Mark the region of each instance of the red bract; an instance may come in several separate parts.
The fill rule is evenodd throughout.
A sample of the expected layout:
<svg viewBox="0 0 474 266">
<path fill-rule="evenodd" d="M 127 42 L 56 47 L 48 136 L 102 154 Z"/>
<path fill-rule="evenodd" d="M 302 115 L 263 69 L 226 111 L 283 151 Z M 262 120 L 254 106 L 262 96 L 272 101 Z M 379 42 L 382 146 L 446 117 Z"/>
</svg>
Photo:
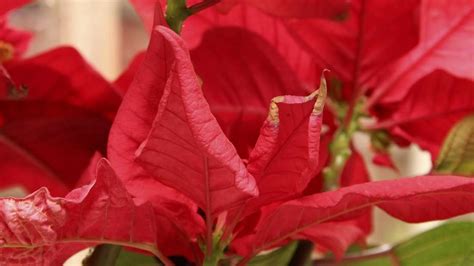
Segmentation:
<svg viewBox="0 0 474 266">
<path fill-rule="evenodd" d="M 182 192 L 193 199 L 209 216 L 228 209 L 253 196 L 258 194 L 253 177 L 249 174 L 230 141 L 225 137 L 202 94 L 187 52 L 184 48 L 184 43 L 173 33 L 164 27 L 159 30 L 172 50 L 173 57 L 167 64 L 166 82 L 155 119 L 147 137 L 142 143 L 136 154 L 138 162 L 161 182 Z"/>
<path fill-rule="evenodd" d="M 254 147 L 260 128 L 267 115 L 268 105 L 272 98 L 278 95 L 301 95 L 308 94 L 302 87 L 295 74 L 278 53 L 273 49 L 271 45 L 258 35 L 244 29 L 233 27 L 221 27 L 206 32 L 201 43 L 197 48 L 190 51 L 196 72 L 203 83 L 203 93 L 224 132 L 236 147 L 240 155 L 244 158 L 248 158 L 249 151 Z"/>
<path fill-rule="evenodd" d="M 474 199 L 474 181 L 469 178 L 450 176 L 425 176 L 391 181 L 374 182 L 352 186 L 335 191 L 318 194 L 287 202 L 278 207 L 275 211 L 262 218 L 256 229 L 256 233 L 247 251 L 247 255 L 253 255 L 286 239 L 297 235 L 322 223 L 346 219 L 355 217 L 370 206 L 378 206 L 396 218 L 411 222 L 418 222 L 435 219 L 443 219 L 464 213 L 474 211 L 474 207 L 471 203 Z"/>
<path fill-rule="evenodd" d="M 319 241 L 341 254 L 348 244 L 364 235 L 363 226 L 353 219 L 362 214 L 361 210 L 384 201 L 381 206 L 397 206 L 393 208 L 386 208 L 390 213 L 400 210 L 399 203 L 402 198 L 420 198 L 420 203 L 414 208 L 422 210 L 427 206 L 426 197 L 433 197 L 443 190 L 450 192 L 449 197 L 459 203 L 472 196 L 473 180 L 457 177 L 444 177 L 442 182 L 434 182 L 435 177 L 423 177 L 386 183 L 392 187 L 398 185 L 402 187 L 399 192 L 391 193 L 384 182 L 374 184 L 370 183 L 347 187 L 338 191 L 315 195 L 281 204 L 285 198 L 297 198 L 311 177 L 316 174 L 319 129 L 321 125 L 321 105 L 324 98 L 324 82 L 320 91 L 307 97 L 284 96 L 274 100 L 270 114 L 261 131 L 261 136 L 249 160 L 248 171 L 256 178 L 260 193 L 258 197 L 249 199 L 245 206 L 229 212 L 224 228 L 226 242 L 238 234 L 238 240 L 230 245 L 236 250 L 246 255 L 284 243 L 288 239 L 306 237 Z M 212 206 L 231 206 L 220 198 L 214 198 L 213 190 L 206 196 L 206 185 L 211 185 L 218 180 L 225 185 L 229 177 L 227 169 L 223 173 L 204 171 L 203 155 L 214 159 L 232 152 L 232 161 L 236 155 L 223 134 L 216 129 L 216 123 L 197 88 L 198 84 L 183 43 L 176 34 L 160 26 L 164 39 L 155 31 L 141 70 L 129 90 L 116 123 L 118 133 L 126 142 L 112 142 L 112 149 L 120 148 L 121 144 L 134 140 L 134 146 L 120 155 L 129 157 L 128 165 L 141 164 L 148 174 L 170 186 L 182 191 L 197 203 L 207 214 L 215 217 L 227 208 L 213 209 Z M 324 209 L 334 215 L 323 220 L 310 220 L 306 231 L 298 227 L 284 235 L 280 233 L 293 225 L 285 223 L 270 223 L 274 230 L 261 232 L 270 217 L 277 217 L 285 222 L 286 216 L 299 217 L 300 213 L 313 208 L 319 210 L 319 204 L 329 203 Z M 418 221 L 442 218 L 472 211 L 469 206 L 464 205 L 456 211 L 435 210 L 431 213 L 394 215 L 410 222 L 414 219 Z M 354 213 L 345 213 L 340 210 L 349 200 L 339 198 L 353 190 L 361 195 L 356 197 Z M 307 206 L 294 204 L 293 212 L 279 217 L 280 208 L 300 201 L 312 203 Z M 339 228 L 348 233 L 328 239 L 328 228 Z M 126 121 L 125 117 L 140 123 L 137 131 L 130 123 L 119 126 L 119 121 Z M 327 222 L 336 217 L 340 220 L 352 221 L 337 222 L 319 227 L 320 222 Z M 247 216 L 259 207 L 263 218 Z M 254 233 L 245 223 L 252 224 L 256 220 L 260 225 Z M 159 56 L 161 65 L 152 65 L 155 56 Z M 237 199 L 232 193 L 226 198 L 227 202 Z M 208 240 L 213 226 L 208 222 Z M 140 179 L 130 178 L 129 183 L 140 182 Z M 164 77 L 154 83 L 150 82 L 155 77 Z M 140 108 L 151 108 L 141 110 L 147 116 L 140 116 Z M 124 135 L 124 130 L 128 130 L 129 138 Z M 227 189 L 240 189 L 223 185 Z M 221 152 L 220 147 L 230 147 Z M 194 101 L 189 100 L 190 95 L 194 96 Z M 192 165 L 196 171 L 188 170 Z M 283 178 L 289 174 L 294 178 Z M 251 243 L 244 239 L 255 239 Z M 215 136 L 217 141 L 206 135 Z"/>
<path fill-rule="evenodd" d="M 408 93 L 411 86 L 419 79 L 437 69 L 442 69 L 455 76 L 473 80 L 474 78 L 474 65 L 465 63 L 465 61 L 474 59 L 474 40 L 473 36 L 474 18 L 474 7 L 471 1 L 467 0 L 458 0 L 454 1 L 423 1 L 421 6 L 420 17 L 420 39 L 418 45 L 406 55 L 391 66 L 387 73 L 382 76 L 376 92 L 369 100 L 369 106 L 378 102 L 389 102 L 400 101 Z"/>
<path fill-rule="evenodd" d="M 63 195 L 73 187 L 96 150 L 105 152 L 108 131 L 111 123 L 108 117 L 112 116 L 120 100 L 112 86 L 85 62 L 83 58 L 72 48 L 58 48 L 32 58 L 10 62 L 4 66 L 17 86 L 27 87 L 27 95 L 15 96 L 17 89 L 12 87 L 11 81 L 4 78 L 2 82 L 2 97 L 0 106 L 1 126 L 0 155 L 2 159 L 0 169 L 5 176 L 1 179 L 1 187 L 19 185 L 31 192 L 43 186 L 47 186 L 54 195 Z"/>
<path fill-rule="evenodd" d="M 394 135 L 418 144 L 423 148 L 431 152 L 433 160 L 435 160 L 445 137 L 452 126 L 462 118 L 474 111 L 474 82 L 470 80 L 455 77 L 441 70 L 437 70 L 419 80 L 399 103 L 381 105 L 376 110 L 380 117 L 380 121 L 375 128 L 381 128 L 390 129 L 393 135 Z"/>
<path fill-rule="evenodd" d="M 245 2 L 256 7 L 269 14 L 284 17 L 296 17 L 300 18 L 309 17 L 336 18 L 344 15 L 344 12 L 347 11 L 348 1 L 344 0 L 338 0 L 334 1 L 328 0 L 278 0 L 245 0 Z M 237 1 L 233 0 L 227 0 L 236 4 Z M 224 3 L 228 2 L 224 0 Z"/>
<path fill-rule="evenodd" d="M 1 231 L 0 258 L 0 263 L 10 265 L 62 265 L 62 259 L 66 258 L 84 247 L 101 243 L 114 243 L 146 250 L 162 258 L 156 247 L 157 238 L 163 239 L 159 224 L 164 221 L 164 212 L 157 217 L 150 203 L 135 202 L 105 160 L 101 160 L 97 165 L 96 180 L 91 184 L 75 189 L 63 198 L 49 196 L 49 191 L 44 188 L 22 199 L 4 198 L 0 199 L 0 227 Z"/>
<path fill-rule="evenodd" d="M 63 198 L 51 197 L 44 188 L 23 199 L 0 198 L 0 262 L 10 264 L 54 265 L 82 247 L 104 243 L 117 244 L 150 252 L 169 264 L 165 256 L 184 256 L 198 264 L 214 264 L 226 254 L 243 256 L 240 266 L 262 251 L 281 246 L 295 239 L 310 239 L 322 251 L 331 250 L 339 259 L 353 242 L 362 242 L 371 229 L 371 209 L 376 206 L 402 221 L 419 222 L 447 218 L 474 211 L 474 179 L 455 176 L 424 176 L 371 183 L 362 157 L 351 147 L 351 136 L 361 127 L 356 120 L 368 113 L 358 103 L 360 98 L 370 97 L 369 106 L 378 119 L 378 124 L 371 129 L 389 129 L 392 135 L 420 143 L 435 154 L 449 125 L 473 110 L 471 68 L 458 65 L 461 51 L 471 48 L 456 41 L 471 30 L 472 8 L 460 1 L 452 8 L 442 1 L 437 2 L 421 1 L 353 1 L 347 19 L 340 16 L 346 1 L 279 1 L 227 0 L 216 8 L 191 17 L 182 38 L 167 27 L 160 5 L 156 5 L 150 42 L 147 51 L 136 58 L 129 68 L 115 83 L 119 92 L 99 76 L 71 49 L 60 48 L 31 59 L 7 63 L 6 82 L 1 109 L 3 120 L 0 155 L 11 160 L 0 166 L 0 170 L 25 182 L 30 190 L 38 186 L 29 179 L 44 181 L 60 194 L 73 185 L 95 149 L 102 147 L 107 121 L 114 113 L 121 94 L 125 95 L 114 122 L 107 147 L 110 164 L 96 153 L 78 184 L 92 183 L 73 190 Z M 321 74 L 318 91 L 311 90 L 325 67 L 332 69 L 331 116 L 326 117 L 330 130 L 323 136 L 323 110 L 327 95 L 326 78 Z M 133 1 L 149 22 L 152 1 Z M 373 138 L 375 148 L 384 151 L 388 144 L 385 132 Z M 30 93 L 26 98 L 19 98 L 21 90 L 11 85 L 28 85 Z M 318 193 L 336 180 L 334 191 Z M 418 39 L 418 16 L 421 22 L 421 35 Z M 337 82 L 345 89 L 338 96 Z M 439 58 L 449 62 L 441 67 Z M 411 65 L 418 73 L 408 73 Z M 434 128 L 431 138 L 425 135 Z M 446 54 L 455 54 L 448 60 Z"/>
<path fill-rule="evenodd" d="M 13 28 L 8 25 L 7 18 L 8 12 L 25 4 L 32 0 L 4 0 L 0 6 L 0 63 L 4 63 L 13 59 L 19 58 L 26 50 L 29 44 L 32 35 L 28 32 L 18 30 Z M 3 77 L 4 73 L 0 73 Z"/>
<path fill-rule="evenodd" d="M 31 34 L 28 32 L 18 30 L 10 27 L 5 17 L 0 17 L 0 62 L 3 63 L 7 62 L 13 59 L 18 59 L 26 50 L 28 46 L 31 39 Z"/>
<path fill-rule="evenodd" d="M 30 0 L 4 0 L 0 6 L 0 16 L 2 16 L 6 14 L 8 12 L 12 10 L 20 7 L 32 1 Z"/>
</svg>

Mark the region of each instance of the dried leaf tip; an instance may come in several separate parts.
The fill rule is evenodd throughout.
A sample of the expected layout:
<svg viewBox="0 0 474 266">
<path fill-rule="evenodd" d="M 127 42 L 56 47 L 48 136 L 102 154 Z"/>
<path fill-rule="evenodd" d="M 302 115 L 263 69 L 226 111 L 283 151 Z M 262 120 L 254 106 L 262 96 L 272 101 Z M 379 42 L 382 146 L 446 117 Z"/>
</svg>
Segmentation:
<svg viewBox="0 0 474 266">
<path fill-rule="evenodd" d="M 278 124 L 279 122 L 279 112 L 278 103 L 284 102 L 285 100 L 285 96 L 276 96 L 278 97 L 274 97 L 271 101 L 269 111 L 268 120 L 274 123 L 274 124 Z"/>
<path fill-rule="evenodd" d="M 329 72 L 329 70 L 328 69 L 324 69 L 321 75 L 320 85 L 318 90 L 312 93 L 316 93 L 318 96 L 313 109 L 313 114 L 320 115 L 323 111 L 323 110 L 327 95 L 327 84 L 324 73 Z"/>
<path fill-rule="evenodd" d="M 311 101 L 317 97 L 316 101 L 313 108 L 312 114 L 317 115 L 321 114 L 323 110 L 327 93 L 327 83 L 323 73 L 330 71 L 325 68 L 321 76 L 321 80 L 319 89 L 314 91 L 310 94 L 306 96 L 291 96 L 293 95 L 278 96 L 273 98 L 270 104 L 268 117 L 267 120 L 276 125 L 278 125 L 280 121 L 279 116 L 279 110 L 278 105 L 279 103 L 294 104 L 300 104 Z"/>
</svg>

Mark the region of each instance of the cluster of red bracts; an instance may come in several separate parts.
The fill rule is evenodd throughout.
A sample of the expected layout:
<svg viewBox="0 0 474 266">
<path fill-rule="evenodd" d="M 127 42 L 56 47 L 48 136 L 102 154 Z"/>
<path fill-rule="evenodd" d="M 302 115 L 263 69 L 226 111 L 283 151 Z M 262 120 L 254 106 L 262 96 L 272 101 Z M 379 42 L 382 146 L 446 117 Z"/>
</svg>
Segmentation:
<svg viewBox="0 0 474 266">
<path fill-rule="evenodd" d="M 397 143 L 416 143 L 436 157 L 442 142 L 452 125 L 474 111 L 473 66 L 464 61 L 474 56 L 473 36 L 474 8 L 468 1 L 332 1 L 322 0 L 300 1 L 227 0 L 187 19 L 181 37 L 167 27 L 160 4 L 154 1 L 132 0 L 152 32 L 148 49 L 137 58 L 116 82 L 110 83 L 93 70 L 73 48 L 61 47 L 24 60 L 21 56 L 30 38 L 28 34 L 9 28 L 6 22 L 6 12 L 29 1 L 8 1 L 0 4 L 0 59 L 2 63 L 2 90 L 0 108 L 0 189 L 19 186 L 33 193 L 23 198 L 0 198 L 0 265 L 58 265 L 80 249 L 102 243 L 111 243 L 148 251 L 168 263 L 167 256 L 182 256 L 199 264 L 216 248 L 241 257 L 243 263 L 260 252 L 283 245 L 294 239 L 308 239 L 341 257 L 350 244 L 363 241 L 370 231 L 371 207 L 377 206 L 396 218 L 410 222 L 444 219 L 474 211 L 474 178 L 436 175 L 404 178 L 391 181 L 369 182 L 363 159 L 354 150 L 340 177 L 341 188 L 323 193 L 321 171 L 328 162 L 328 143 L 337 125 L 334 115 L 325 106 L 327 88 L 337 90 L 334 84 L 342 84 L 341 93 L 330 100 L 354 104 L 359 97 L 366 97 L 366 109 L 379 120 L 370 130 L 385 129 Z M 331 130 L 322 134 L 324 109 L 324 122 Z M 330 68 L 328 86 L 323 73 Z"/>
</svg>

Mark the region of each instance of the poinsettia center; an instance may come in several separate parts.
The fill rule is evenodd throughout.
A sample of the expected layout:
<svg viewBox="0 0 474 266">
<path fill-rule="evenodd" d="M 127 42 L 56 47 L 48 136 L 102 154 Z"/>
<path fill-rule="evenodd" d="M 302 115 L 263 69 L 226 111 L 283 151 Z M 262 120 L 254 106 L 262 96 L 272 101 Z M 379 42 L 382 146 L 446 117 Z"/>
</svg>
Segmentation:
<svg viewBox="0 0 474 266">
<path fill-rule="evenodd" d="M 12 59 L 13 57 L 14 52 L 14 48 L 12 44 L 2 41 L 0 41 L 0 63 L 3 63 Z"/>
</svg>

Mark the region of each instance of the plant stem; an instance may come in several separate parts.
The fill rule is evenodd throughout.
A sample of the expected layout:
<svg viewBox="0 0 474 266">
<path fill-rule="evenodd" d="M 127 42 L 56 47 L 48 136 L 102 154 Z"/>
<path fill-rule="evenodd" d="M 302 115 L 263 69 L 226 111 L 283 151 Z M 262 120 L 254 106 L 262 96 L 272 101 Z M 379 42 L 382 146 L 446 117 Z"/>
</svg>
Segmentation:
<svg viewBox="0 0 474 266">
<path fill-rule="evenodd" d="M 331 160 L 329 165 L 323 169 L 325 191 L 332 190 L 338 187 L 341 174 L 347 161 L 351 155 L 351 139 L 354 133 L 359 130 L 359 126 L 358 122 L 359 118 L 363 116 L 363 106 L 362 101 L 358 101 L 355 105 L 349 119 L 341 118 L 344 120 L 350 121 L 346 124 L 342 123 L 340 128 L 335 133 L 333 139 L 330 144 L 330 148 Z"/>
<path fill-rule="evenodd" d="M 117 245 L 106 244 L 102 244 L 95 247 L 93 252 L 91 255 L 84 259 L 83 264 L 85 266 L 114 266 L 117 259 L 121 251 L 122 247 Z"/>
<path fill-rule="evenodd" d="M 313 253 L 314 248 L 314 244 L 310 241 L 304 240 L 299 240 L 298 243 L 297 247 L 288 265 L 289 266 L 302 266 L 306 265 L 310 262 L 312 251 Z"/>
<path fill-rule="evenodd" d="M 222 0 L 203 0 L 203 1 L 193 5 L 188 8 L 186 5 L 186 0 L 167 0 L 166 19 L 168 24 L 172 30 L 179 34 L 181 31 L 184 21 L 190 16 L 210 7 L 220 2 Z"/>
<path fill-rule="evenodd" d="M 220 239 L 222 236 L 222 234 L 217 232 L 212 238 L 211 241 L 211 246 L 207 245 L 206 250 L 205 257 L 203 263 L 204 266 L 215 266 L 219 264 L 220 259 L 224 257 L 224 250 L 225 246 L 221 245 L 221 243 Z M 207 252 L 210 248 L 212 251 L 210 254 Z"/>
<path fill-rule="evenodd" d="M 186 6 L 186 0 L 168 0 L 167 3 L 166 16 L 166 20 L 168 24 L 172 30 L 179 34 L 181 31 L 184 22 L 187 17 L 191 14 L 189 10 Z"/>
</svg>

